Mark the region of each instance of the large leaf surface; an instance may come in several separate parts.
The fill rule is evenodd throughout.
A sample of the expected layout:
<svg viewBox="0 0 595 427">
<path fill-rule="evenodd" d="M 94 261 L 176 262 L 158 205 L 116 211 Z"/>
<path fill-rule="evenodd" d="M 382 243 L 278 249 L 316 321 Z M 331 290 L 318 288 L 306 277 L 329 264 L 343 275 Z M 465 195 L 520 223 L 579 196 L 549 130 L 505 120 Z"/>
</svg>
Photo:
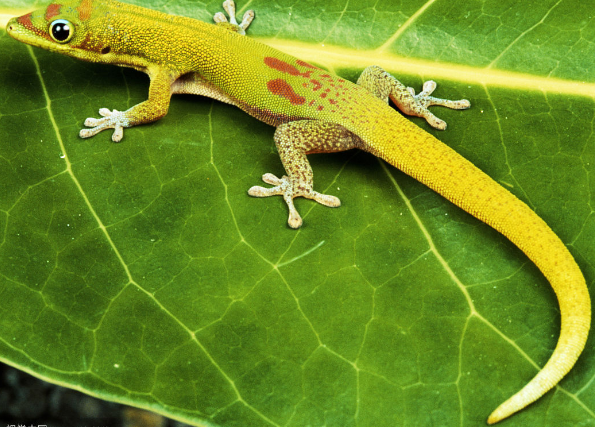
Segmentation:
<svg viewBox="0 0 595 427">
<path fill-rule="evenodd" d="M 283 173 L 272 139 L 273 129 L 228 105 L 198 97 L 175 97 L 168 116 L 158 123 L 126 130 L 122 144 L 112 144 L 106 132 L 86 141 L 76 136 L 84 120 L 102 107 L 125 109 L 145 99 L 149 79 L 134 71 L 80 62 L 19 44 L 0 31 L 0 359 L 37 376 L 108 399 L 145 407 L 197 425 L 304 426 L 481 426 L 492 409 L 527 382 L 551 355 L 559 332 L 559 311 L 549 284 L 523 254 L 501 236 L 407 176 L 361 152 L 311 156 L 317 189 L 342 197 L 343 207 L 332 210 L 301 199 L 296 203 L 306 222 L 299 232 L 286 227 L 286 208 L 281 199 L 252 199 L 245 194 L 264 172 Z M 466 112 L 436 110 L 450 125 L 447 131 L 434 133 L 532 206 L 570 247 L 591 286 L 593 279 L 595 225 L 591 198 L 595 188 L 594 87 L 595 27 L 588 4 L 577 0 L 453 2 L 449 1 L 253 1 L 248 5 L 258 13 L 250 34 L 354 80 L 364 67 L 376 62 L 418 89 L 425 78 L 439 79 L 438 95 L 470 99 L 474 107 Z M 595 426 L 594 354 L 591 339 L 577 365 L 558 387 L 504 425 Z M 205 20 L 220 8 L 217 1 L 205 5 L 154 1 L 144 5 Z M 22 3 L 0 0 L 0 17 L 28 11 Z"/>
</svg>

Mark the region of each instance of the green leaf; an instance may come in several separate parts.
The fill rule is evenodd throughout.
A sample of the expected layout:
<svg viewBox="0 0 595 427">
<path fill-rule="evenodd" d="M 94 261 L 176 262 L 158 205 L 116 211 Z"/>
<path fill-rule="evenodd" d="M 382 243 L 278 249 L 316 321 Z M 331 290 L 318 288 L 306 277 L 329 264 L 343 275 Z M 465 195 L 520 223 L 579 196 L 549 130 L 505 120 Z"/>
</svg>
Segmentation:
<svg viewBox="0 0 595 427">
<path fill-rule="evenodd" d="M 317 190 L 340 196 L 343 206 L 332 210 L 302 199 L 295 202 L 306 223 L 298 232 L 286 227 L 286 207 L 281 199 L 253 199 L 245 193 L 266 172 L 283 174 L 270 128 L 229 105 L 199 97 L 175 96 L 168 117 L 154 124 L 126 130 L 123 143 L 111 144 L 109 132 L 84 141 L 77 136 L 85 117 L 95 117 L 100 107 L 125 109 L 145 99 L 149 79 L 135 71 L 81 62 L 19 44 L 1 31 L 0 42 L 0 360 L 37 376 L 102 398 L 148 408 L 198 426 L 481 426 L 494 408 L 524 385 L 548 359 L 559 336 L 558 302 L 545 279 L 520 251 L 497 233 L 404 174 L 361 152 L 311 156 Z M 431 131 L 533 207 L 568 245 L 593 289 L 595 222 L 591 198 L 595 191 L 594 95 L 595 23 L 589 3 L 576 0 L 398 1 L 253 1 L 238 6 L 257 10 L 250 35 L 354 80 L 366 65 L 379 64 L 418 90 L 425 78 L 439 81 L 438 96 L 471 99 L 469 111 L 434 111 L 450 124 L 446 132 Z M 502 425 L 595 426 L 595 353 L 590 339 L 577 365 L 553 391 Z M 148 3 L 160 10 L 207 20 L 221 8 L 217 1 L 203 6 L 154 0 Z M 34 7 L 0 0 L 0 19 L 26 12 Z"/>
</svg>

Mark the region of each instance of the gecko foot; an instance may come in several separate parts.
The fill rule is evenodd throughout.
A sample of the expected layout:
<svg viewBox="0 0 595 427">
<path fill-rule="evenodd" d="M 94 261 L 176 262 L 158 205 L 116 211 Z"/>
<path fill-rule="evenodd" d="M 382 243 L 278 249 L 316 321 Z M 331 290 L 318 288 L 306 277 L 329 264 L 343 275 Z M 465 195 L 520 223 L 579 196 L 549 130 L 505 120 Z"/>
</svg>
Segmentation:
<svg viewBox="0 0 595 427">
<path fill-rule="evenodd" d="M 414 89 L 408 86 L 406 90 L 410 93 L 414 100 L 413 104 L 409 106 L 409 111 L 403 111 L 407 114 L 425 118 L 428 123 L 433 127 L 440 130 L 444 130 L 447 126 L 445 122 L 437 117 L 427 109 L 431 106 L 441 106 L 458 110 L 470 108 L 470 102 L 465 99 L 455 101 L 451 100 L 438 98 L 431 96 L 437 86 L 435 82 L 430 80 L 425 82 L 422 91 L 416 95 Z"/>
<path fill-rule="evenodd" d="M 289 177 L 285 176 L 279 178 L 272 174 L 268 173 L 263 175 L 262 179 L 265 183 L 275 186 L 271 188 L 266 188 L 258 186 L 253 186 L 248 190 L 248 194 L 255 197 L 268 197 L 276 195 L 282 195 L 289 209 L 288 225 L 292 228 L 297 229 L 302 225 L 303 221 L 296 209 L 293 203 L 293 198 L 300 196 L 311 199 L 325 206 L 332 207 L 337 207 L 341 205 L 340 201 L 337 197 L 329 195 L 325 195 L 312 190 L 311 188 L 301 188 L 295 189 Z"/>
<path fill-rule="evenodd" d="M 104 130 L 112 128 L 114 131 L 112 135 L 112 140 L 115 142 L 119 142 L 123 137 L 123 128 L 128 126 L 129 124 L 123 112 L 116 110 L 111 111 L 106 108 L 101 108 L 98 113 L 103 117 L 99 119 L 91 118 L 87 118 L 84 123 L 84 125 L 92 129 L 82 129 L 78 135 L 82 138 L 88 138 L 93 136 Z"/>
<path fill-rule="evenodd" d="M 229 17 L 229 22 L 223 13 L 221 12 L 216 13 L 213 17 L 213 19 L 217 24 L 222 25 L 233 31 L 237 32 L 239 34 L 244 35 L 246 34 L 246 30 L 254 18 L 255 15 L 253 10 L 248 10 L 244 15 L 241 23 L 238 25 L 235 14 L 235 4 L 233 0 L 226 0 L 223 4 L 223 8 L 227 13 Z"/>
</svg>

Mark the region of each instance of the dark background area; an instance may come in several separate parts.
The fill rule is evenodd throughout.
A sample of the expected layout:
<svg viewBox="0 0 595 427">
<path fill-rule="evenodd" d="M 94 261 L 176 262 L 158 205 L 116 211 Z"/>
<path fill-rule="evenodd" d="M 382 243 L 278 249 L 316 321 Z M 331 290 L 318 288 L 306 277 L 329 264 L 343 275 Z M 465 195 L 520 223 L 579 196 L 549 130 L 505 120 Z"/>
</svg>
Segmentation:
<svg viewBox="0 0 595 427">
<path fill-rule="evenodd" d="M 186 424 L 171 420 L 156 414 L 123 405 L 94 398 L 77 391 L 51 384 L 38 379 L 28 374 L 6 365 L 0 363 L 0 427 L 36 427 L 40 426 L 55 427 L 190 427 Z"/>
</svg>

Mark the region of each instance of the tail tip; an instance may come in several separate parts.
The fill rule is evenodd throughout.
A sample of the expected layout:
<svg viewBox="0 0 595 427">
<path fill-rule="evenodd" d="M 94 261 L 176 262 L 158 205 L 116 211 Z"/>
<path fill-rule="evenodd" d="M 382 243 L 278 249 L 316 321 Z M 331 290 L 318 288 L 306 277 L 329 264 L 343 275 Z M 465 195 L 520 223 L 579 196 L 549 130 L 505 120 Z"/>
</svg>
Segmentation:
<svg viewBox="0 0 595 427">
<path fill-rule="evenodd" d="M 487 422 L 488 425 L 492 425 L 500 421 L 501 419 L 497 417 L 492 413 L 492 414 L 488 417 Z"/>
<path fill-rule="evenodd" d="M 512 409 L 507 403 L 509 402 L 504 402 L 490 414 L 487 420 L 487 425 L 492 425 L 497 423 L 503 420 L 516 412 L 521 409 L 526 405 L 516 409 Z"/>
</svg>

